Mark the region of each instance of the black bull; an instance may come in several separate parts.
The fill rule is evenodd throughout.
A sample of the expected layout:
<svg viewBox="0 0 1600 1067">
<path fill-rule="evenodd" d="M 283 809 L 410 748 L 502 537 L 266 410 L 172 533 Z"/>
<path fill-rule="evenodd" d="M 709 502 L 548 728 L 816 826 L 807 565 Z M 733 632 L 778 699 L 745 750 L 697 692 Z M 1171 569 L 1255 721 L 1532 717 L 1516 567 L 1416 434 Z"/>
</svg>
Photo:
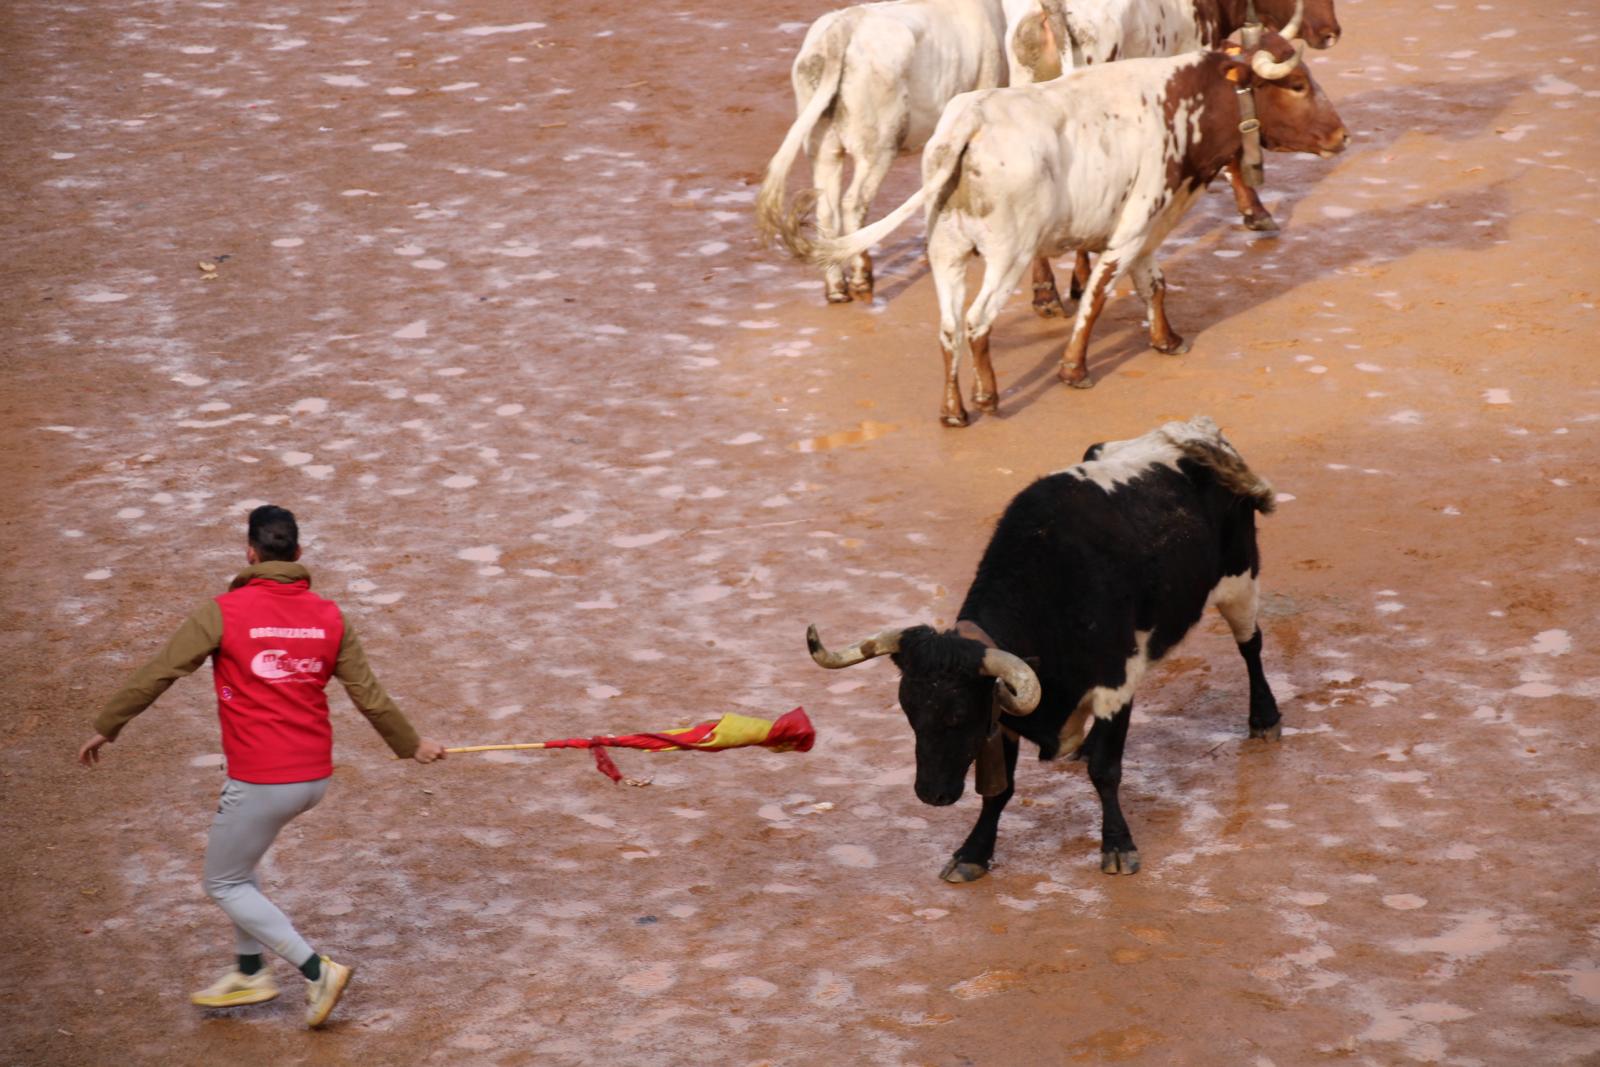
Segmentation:
<svg viewBox="0 0 1600 1067">
<path fill-rule="evenodd" d="M 888 654 L 900 670 L 899 701 L 916 735 L 916 794 L 924 803 L 943 807 L 960 799 L 968 769 L 978 762 L 982 811 L 966 839 L 940 873 L 949 882 L 971 881 L 986 874 L 994 852 L 1000 815 L 1013 794 L 1020 738 L 1034 743 L 1046 761 L 1064 752 L 1083 758 L 1102 805 L 1102 871 L 1129 874 L 1139 870 L 1140 857 L 1118 802 L 1122 758 L 1136 684 L 1144 669 L 1178 644 L 1213 601 L 1230 625 L 1249 674 L 1249 735 L 1276 740 L 1281 718 L 1261 664 L 1262 637 L 1257 622 L 1259 560 L 1254 515 L 1273 509 L 1273 490 L 1250 470 L 1207 418 L 1171 424 L 1138 439 L 1092 447 L 1078 466 L 1036 481 L 1009 504 L 985 550 L 954 629 L 940 633 L 927 626 L 888 630 L 836 652 L 824 648 L 814 626 L 807 632 L 811 655 L 823 667 L 840 668 Z"/>
</svg>

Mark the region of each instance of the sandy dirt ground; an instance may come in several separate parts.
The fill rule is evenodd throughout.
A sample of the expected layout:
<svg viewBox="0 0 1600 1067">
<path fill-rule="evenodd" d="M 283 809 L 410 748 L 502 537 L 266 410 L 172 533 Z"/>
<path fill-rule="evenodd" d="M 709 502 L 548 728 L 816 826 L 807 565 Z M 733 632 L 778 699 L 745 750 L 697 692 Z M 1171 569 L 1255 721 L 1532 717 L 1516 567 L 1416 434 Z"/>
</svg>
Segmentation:
<svg viewBox="0 0 1600 1067">
<path fill-rule="evenodd" d="M 932 293 L 915 224 L 884 246 L 876 304 L 824 307 L 819 276 L 754 244 L 749 208 L 761 170 L 792 116 L 786 66 L 819 3 L 580 5 L 15 0 L 0 12 L 4 255 L 0 674 L 0 1064 L 1217 1064 L 1571 1064 L 1600 1058 L 1600 872 L 1596 872 L 1600 375 L 1595 368 L 1600 10 L 1579 0 L 1401 5 L 1341 0 L 1344 42 L 1311 60 L 1356 139 L 1337 161 L 1270 157 L 1268 199 L 1285 231 L 1273 241 L 1240 229 L 1224 187 L 1204 198 L 1166 247 L 1169 311 L 1194 351 L 1173 359 L 1144 348 L 1133 296 L 1112 302 L 1091 350 L 1091 393 L 1054 383 L 1063 330 L 1014 298 L 995 332 L 1004 411 L 960 431 L 941 429 Z M 1136 707 L 1122 798 L 1146 865 L 1133 879 L 1098 872 L 1098 804 L 1079 764 L 1023 762 L 991 877 L 955 888 L 935 877 L 978 807 L 923 808 L 911 793 L 912 747 L 886 661 L 827 675 L 804 654 L 808 621 L 839 642 L 892 623 L 951 622 L 988 531 L 1009 496 L 1086 448 L 1208 412 L 1282 495 L 1263 527 L 1266 658 L 1286 719 L 1281 745 L 1245 740 L 1245 674 L 1220 619 L 1208 619 L 1146 682 Z M 295 975 L 276 964 L 289 996 L 257 1008 L 202 1015 L 185 997 L 230 962 L 230 931 L 199 885 L 201 846 L 222 776 L 208 670 L 178 685 L 87 772 L 71 762 L 98 704 L 241 564 L 244 511 L 268 500 L 299 512 L 318 589 L 344 602 L 387 684 L 426 732 L 454 744 L 663 728 L 738 710 L 770 716 L 804 704 L 820 731 L 812 753 L 619 754 L 650 787 L 613 786 L 579 752 L 456 758 L 435 768 L 398 763 L 337 695 L 337 774 L 326 802 L 287 831 L 263 872 L 268 889 L 318 948 L 359 964 L 357 981 L 326 1032 L 305 1033 Z M 914 187 L 904 160 L 873 217 Z"/>
</svg>

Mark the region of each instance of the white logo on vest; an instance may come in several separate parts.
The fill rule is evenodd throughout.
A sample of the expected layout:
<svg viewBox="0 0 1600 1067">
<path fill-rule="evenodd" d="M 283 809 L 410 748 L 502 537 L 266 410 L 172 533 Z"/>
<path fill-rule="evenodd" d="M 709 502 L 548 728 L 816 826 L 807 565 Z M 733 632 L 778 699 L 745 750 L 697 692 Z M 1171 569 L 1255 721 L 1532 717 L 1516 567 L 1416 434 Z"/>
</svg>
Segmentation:
<svg viewBox="0 0 1600 1067">
<path fill-rule="evenodd" d="M 258 677 L 269 680 L 277 680 L 291 678 L 298 674 L 320 674 L 324 666 L 323 660 L 318 657 L 293 657 L 284 649 L 268 649 L 257 653 L 252 660 L 250 666 L 253 673 Z"/>
</svg>

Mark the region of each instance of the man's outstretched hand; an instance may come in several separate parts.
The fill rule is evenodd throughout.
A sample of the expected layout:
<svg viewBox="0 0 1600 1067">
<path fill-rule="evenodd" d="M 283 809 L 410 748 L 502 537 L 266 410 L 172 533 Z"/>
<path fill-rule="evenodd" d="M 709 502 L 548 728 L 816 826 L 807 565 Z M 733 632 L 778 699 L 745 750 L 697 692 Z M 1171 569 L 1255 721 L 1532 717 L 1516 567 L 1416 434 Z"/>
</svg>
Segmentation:
<svg viewBox="0 0 1600 1067">
<path fill-rule="evenodd" d="M 99 749 L 111 740 L 97 733 L 82 745 L 78 754 L 78 762 L 84 766 L 89 767 L 96 765 L 100 757 Z"/>
<path fill-rule="evenodd" d="M 430 739 L 422 738 L 413 756 L 417 762 L 426 764 L 446 757 L 445 748 L 439 743 Z"/>
</svg>

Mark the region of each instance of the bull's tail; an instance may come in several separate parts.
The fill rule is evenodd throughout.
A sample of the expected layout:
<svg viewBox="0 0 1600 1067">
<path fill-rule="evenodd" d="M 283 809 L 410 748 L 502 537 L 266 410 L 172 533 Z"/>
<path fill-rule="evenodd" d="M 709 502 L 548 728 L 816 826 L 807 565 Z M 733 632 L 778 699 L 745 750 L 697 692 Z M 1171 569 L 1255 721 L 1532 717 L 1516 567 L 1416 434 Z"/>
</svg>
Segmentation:
<svg viewBox="0 0 1600 1067">
<path fill-rule="evenodd" d="M 982 118 L 976 94 L 968 93 L 956 97 L 947 105 L 936 130 L 923 152 L 924 183 L 914 194 L 881 220 L 843 237 L 817 240 L 808 252 L 808 258 L 818 266 L 845 263 L 867 250 L 898 228 L 932 197 L 936 197 L 935 204 L 942 203 L 947 189 L 955 180 L 968 144 L 981 127 Z"/>
<path fill-rule="evenodd" d="M 818 70 L 812 95 L 791 126 L 766 170 L 756 203 L 757 231 L 764 245 L 778 239 L 796 257 L 805 257 L 808 245 L 800 232 L 815 196 L 809 191 L 796 195 L 792 210 L 785 211 L 784 196 L 789 171 L 809 135 L 837 97 L 842 76 L 844 57 L 855 20 L 836 17 L 825 29 L 811 55 L 797 58 L 797 67 L 815 63 Z"/>
<path fill-rule="evenodd" d="M 1207 416 L 1196 416 L 1187 423 L 1172 422 L 1162 426 L 1162 433 L 1189 459 L 1211 469 L 1219 484 L 1245 500 L 1263 514 L 1274 512 L 1276 504 L 1276 495 L 1270 483 L 1250 469 L 1238 452 L 1222 435 L 1216 424 Z"/>
</svg>

